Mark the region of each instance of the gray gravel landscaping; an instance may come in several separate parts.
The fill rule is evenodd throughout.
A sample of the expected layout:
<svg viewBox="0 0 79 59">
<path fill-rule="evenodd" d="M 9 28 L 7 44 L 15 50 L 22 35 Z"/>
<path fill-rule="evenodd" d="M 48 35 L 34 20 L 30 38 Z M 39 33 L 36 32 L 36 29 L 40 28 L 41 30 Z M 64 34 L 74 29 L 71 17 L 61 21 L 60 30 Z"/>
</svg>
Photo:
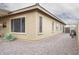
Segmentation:
<svg viewBox="0 0 79 59">
<path fill-rule="evenodd" d="M 0 40 L 0 55 L 78 55 L 79 54 L 79 50 L 78 46 L 77 39 L 73 38 L 73 39 L 68 35 L 70 34 L 66 34 L 62 33 L 63 34 L 60 34 L 46 38 L 36 41 L 26 41 L 18 40 L 10 42 L 8 42 Z"/>
</svg>

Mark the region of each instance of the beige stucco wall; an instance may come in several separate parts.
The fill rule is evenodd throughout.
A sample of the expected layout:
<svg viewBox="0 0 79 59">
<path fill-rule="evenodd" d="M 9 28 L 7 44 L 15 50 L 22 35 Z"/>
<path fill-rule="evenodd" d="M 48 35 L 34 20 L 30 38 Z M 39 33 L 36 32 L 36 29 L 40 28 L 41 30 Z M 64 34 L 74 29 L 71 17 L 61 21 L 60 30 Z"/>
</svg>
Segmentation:
<svg viewBox="0 0 79 59">
<path fill-rule="evenodd" d="M 10 32 L 15 36 L 18 38 L 26 40 L 32 40 L 33 39 L 34 40 L 36 36 L 35 33 L 36 35 L 36 12 L 34 10 L 33 12 L 29 12 L 28 14 L 28 12 L 24 14 L 21 14 L 13 16 L 3 19 L 2 19 L 1 23 L 6 22 L 7 23 L 7 27 L 5 28 L 4 28 L 3 32 L 6 33 L 10 33 Z M 25 17 L 25 33 L 13 32 L 11 32 L 11 19 L 18 18 L 20 17 Z"/>
<path fill-rule="evenodd" d="M 3 29 L 3 32 L 6 33 L 11 33 L 17 38 L 25 40 L 36 40 L 50 36 L 63 32 L 63 28 L 61 31 L 60 29 L 60 25 L 64 26 L 61 24 L 61 23 L 55 20 L 54 20 L 48 16 L 40 12 L 36 11 L 31 11 L 33 12 L 22 13 L 24 14 L 19 14 L 12 16 L 6 18 L 6 17 L 2 19 L 1 19 L 0 23 L 6 22 L 7 26 L 7 27 Z M 16 32 L 15 34 L 15 32 L 11 32 L 11 19 L 18 18 L 20 17 L 25 17 L 25 33 L 20 33 Z M 42 16 L 43 18 L 43 32 L 41 33 L 39 33 L 39 16 Z M 52 32 L 52 29 L 52 22 L 54 22 L 54 28 Z M 59 29 L 57 31 L 56 27 L 58 23 L 58 25 Z"/>
<path fill-rule="evenodd" d="M 36 24 L 37 22 L 36 27 L 37 39 L 44 38 L 50 36 L 52 36 L 56 34 L 61 33 L 63 32 L 63 27 L 62 29 L 61 31 L 60 26 L 61 24 L 62 28 L 63 26 L 64 25 L 59 22 L 55 20 L 44 14 L 40 12 L 37 12 L 37 17 Z M 43 26 L 42 24 L 43 28 L 43 29 L 42 33 L 39 33 L 39 16 L 41 16 L 43 20 Z M 52 22 L 54 22 L 54 27 L 52 31 L 52 28 Z M 57 31 L 56 27 L 58 23 L 58 28 L 59 28 Z"/>
</svg>

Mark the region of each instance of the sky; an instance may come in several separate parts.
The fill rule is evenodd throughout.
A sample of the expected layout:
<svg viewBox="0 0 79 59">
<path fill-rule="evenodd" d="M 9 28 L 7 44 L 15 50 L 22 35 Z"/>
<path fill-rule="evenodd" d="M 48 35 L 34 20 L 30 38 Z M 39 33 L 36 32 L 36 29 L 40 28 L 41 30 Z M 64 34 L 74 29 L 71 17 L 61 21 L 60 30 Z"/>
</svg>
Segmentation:
<svg viewBox="0 0 79 59">
<path fill-rule="evenodd" d="M 77 3 L 39 3 L 40 5 L 49 11 L 53 14 L 55 15 L 62 20 L 68 24 L 76 24 L 78 22 L 79 18 L 79 4 Z M 6 9 L 11 11 L 19 9 L 30 6 L 30 5 L 34 5 L 36 3 L 5 3 L 4 5 L 6 6 L 0 6 L 1 8 L 4 7 L 3 9 Z"/>
</svg>

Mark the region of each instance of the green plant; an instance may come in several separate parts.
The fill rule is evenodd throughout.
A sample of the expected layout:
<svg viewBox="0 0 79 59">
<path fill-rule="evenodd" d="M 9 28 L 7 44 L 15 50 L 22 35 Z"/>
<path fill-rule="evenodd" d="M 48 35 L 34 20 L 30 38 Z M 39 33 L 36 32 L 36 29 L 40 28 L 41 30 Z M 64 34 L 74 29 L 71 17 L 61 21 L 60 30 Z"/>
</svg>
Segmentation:
<svg viewBox="0 0 79 59">
<path fill-rule="evenodd" d="M 8 34 L 5 34 L 3 39 L 5 40 L 12 41 L 16 39 L 15 36 L 14 36 L 10 33 L 6 33 Z"/>
</svg>

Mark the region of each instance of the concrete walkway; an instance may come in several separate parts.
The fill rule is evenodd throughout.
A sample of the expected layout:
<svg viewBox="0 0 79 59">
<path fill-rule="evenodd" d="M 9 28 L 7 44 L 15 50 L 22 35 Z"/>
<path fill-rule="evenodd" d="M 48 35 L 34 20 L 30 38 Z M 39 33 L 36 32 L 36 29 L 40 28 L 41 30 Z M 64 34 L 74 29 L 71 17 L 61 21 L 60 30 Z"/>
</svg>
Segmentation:
<svg viewBox="0 0 79 59">
<path fill-rule="evenodd" d="M 45 38 L 47 39 L 42 39 L 39 41 L 20 41 L 16 40 L 18 41 L 8 42 L 0 41 L 0 53 L 1 55 L 5 54 L 5 55 L 7 54 L 10 55 L 8 54 L 13 55 L 17 54 L 21 55 L 25 55 L 23 54 L 28 55 L 38 55 L 36 54 L 41 55 L 78 55 L 79 54 L 79 50 L 77 42 L 77 39 L 73 38 L 73 39 L 68 35 L 70 34 L 59 34 L 51 37 Z"/>
</svg>

